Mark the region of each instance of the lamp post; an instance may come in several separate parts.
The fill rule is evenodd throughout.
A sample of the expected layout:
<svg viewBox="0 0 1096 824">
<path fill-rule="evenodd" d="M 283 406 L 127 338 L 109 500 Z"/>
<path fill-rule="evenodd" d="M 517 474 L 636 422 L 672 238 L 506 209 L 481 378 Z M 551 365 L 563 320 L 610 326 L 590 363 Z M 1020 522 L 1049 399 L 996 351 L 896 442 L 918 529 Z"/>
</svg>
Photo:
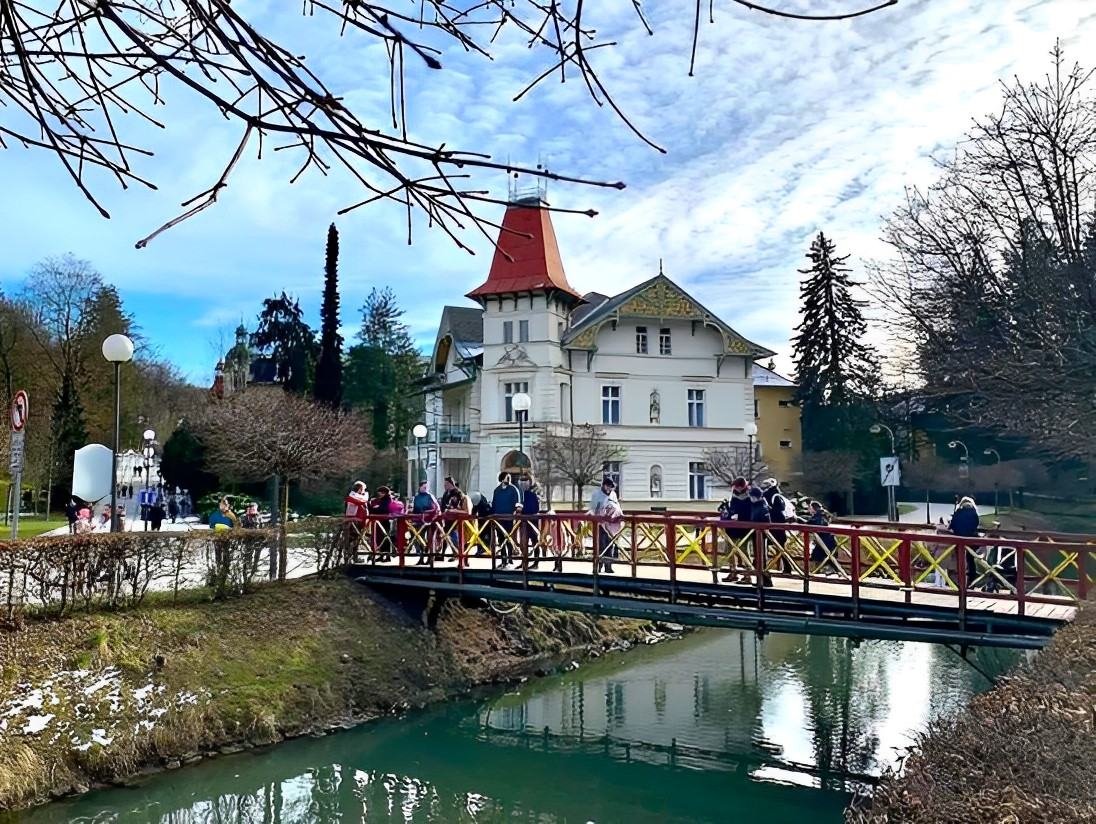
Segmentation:
<svg viewBox="0 0 1096 824">
<path fill-rule="evenodd" d="M 897 464 L 898 460 L 896 446 L 896 440 L 893 430 L 887 425 L 880 423 L 876 423 L 870 426 L 869 431 L 873 434 L 879 434 L 885 430 L 889 436 L 891 447 L 890 455 Z M 896 501 L 895 488 L 892 484 L 887 486 L 888 514 L 888 519 L 893 522 L 897 522 L 899 518 Z"/>
<path fill-rule="evenodd" d="M 415 489 L 410 490 L 410 495 L 414 494 L 418 485 L 423 480 L 422 473 L 421 448 L 422 440 L 428 435 L 428 429 L 422 422 L 413 427 L 412 433 L 416 440 L 416 478 Z"/>
<path fill-rule="evenodd" d="M 120 425 L 121 405 L 120 366 L 132 360 L 134 349 L 133 343 L 127 336 L 120 334 L 112 334 L 104 340 L 101 348 L 104 358 L 114 366 L 114 385 L 115 393 L 114 416 L 114 434 L 112 452 L 111 487 L 111 532 L 119 531 L 119 524 L 117 514 L 117 472 L 118 454 L 120 447 Z"/>
<path fill-rule="evenodd" d="M 994 516 L 999 515 L 999 479 L 995 473 L 994 482 Z M 992 448 L 985 448 L 983 454 L 987 456 L 993 455 L 995 459 L 994 467 L 1001 463 L 1001 457 L 998 451 Z"/>
<path fill-rule="evenodd" d="M 512 406 L 519 425 L 519 461 L 524 460 L 524 423 L 528 416 L 528 413 L 531 407 L 531 398 L 527 393 L 519 392 L 512 396 Z M 524 475 L 524 466 L 522 463 L 521 467 Z"/>
<path fill-rule="evenodd" d="M 755 422 L 750 422 L 745 425 L 744 430 L 748 440 L 748 474 L 747 483 L 753 485 L 754 463 L 755 458 L 754 449 L 754 441 L 758 432 L 758 428 Z"/>
<path fill-rule="evenodd" d="M 144 444 L 142 449 L 145 483 L 142 498 L 141 509 L 144 531 L 148 531 L 148 517 L 150 504 L 148 491 L 150 487 L 152 462 L 155 455 L 155 449 L 154 445 L 156 434 L 152 429 L 144 430 L 143 437 Z"/>
</svg>

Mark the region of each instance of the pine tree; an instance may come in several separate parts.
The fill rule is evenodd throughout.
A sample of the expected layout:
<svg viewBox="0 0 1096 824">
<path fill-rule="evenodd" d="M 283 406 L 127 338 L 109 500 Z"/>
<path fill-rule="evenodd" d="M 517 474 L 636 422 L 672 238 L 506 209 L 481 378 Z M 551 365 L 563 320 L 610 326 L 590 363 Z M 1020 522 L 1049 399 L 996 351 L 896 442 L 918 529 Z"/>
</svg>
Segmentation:
<svg viewBox="0 0 1096 824">
<path fill-rule="evenodd" d="M 283 292 L 278 296 L 264 300 L 258 329 L 251 337 L 251 345 L 268 354 L 275 361 L 277 381 L 290 391 L 301 395 L 309 390 L 314 380 L 316 349 L 314 333 L 304 320 L 298 301 Z"/>
<path fill-rule="evenodd" d="M 422 397 L 414 393 L 413 382 L 422 376 L 421 358 L 405 323 L 401 320 L 403 313 L 391 289 L 371 291 L 362 308 L 362 327 L 358 337 L 360 342 L 351 348 L 347 364 L 346 399 L 350 404 L 365 409 L 370 415 L 373 444 L 379 449 L 400 444 L 415 421 L 421 419 Z"/>
<path fill-rule="evenodd" d="M 807 276 L 800 285 L 802 318 L 793 341 L 798 399 L 803 410 L 804 448 L 816 450 L 845 448 L 854 437 L 864 415 L 860 414 L 865 401 L 870 400 L 878 381 L 878 362 L 872 349 L 862 341 L 867 327 L 861 310 L 865 303 L 854 298 L 853 291 L 859 284 L 851 279 L 846 256 L 836 256 L 834 244 L 821 231 L 812 243 L 808 255 L 812 266 L 798 272 Z"/>
<path fill-rule="evenodd" d="M 339 241 L 337 229 L 333 223 L 329 226 L 326 249 L 324 294 L 321 312 L 321 334 L 319 359 L 317 364 L 314 391 L 315 399 L 334 406 L 341 405 L 343 392 L 343 361 L 342 354 L 343 340 L 339 332 L 339 314 L 338 265 Z"/>
</svg>

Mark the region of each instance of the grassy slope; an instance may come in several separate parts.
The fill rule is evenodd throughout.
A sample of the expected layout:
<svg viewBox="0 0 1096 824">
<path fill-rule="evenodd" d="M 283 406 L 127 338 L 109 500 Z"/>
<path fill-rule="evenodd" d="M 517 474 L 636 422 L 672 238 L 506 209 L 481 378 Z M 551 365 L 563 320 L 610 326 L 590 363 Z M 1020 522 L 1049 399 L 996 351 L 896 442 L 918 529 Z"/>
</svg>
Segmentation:
<svg viewBox="0 0 1096 824">
<path fill-rule="evenodd" d="M 18 683 L 38 684 L 61 670 L 120 668 L 126 695 L 150 681 L 165 687 L 167 696 L 191 693 L 204 697 L 197 706 L 170 712 L 152 734 L 133 734 L 132 707 L 123 706 L 117 734 L 110 748 L 93 747 L 86 753 L 72 752 L 65 737 L 51 744 L 45 736 L 0 736 L 0 809 L 51 792 L 124 777 L 149 764 L 158 764 L 232 744 L 263 744 L 316 727 L 380 715 L 446 697 L 476 684 L 536 669 L 538 660 L 584 644 L 602 644 L 614 638 L 638 639 L 644 632 L 640 624 L 535 609 L 503 616 L 450 603 L 441 611 L 435 631 L 425 630 L 422 620 L 344 580 L 294 582 L 230 602 L 153 605 L 128 613 L 74 617 L 60 622 L 32 625 L 22 632 L 0 636 L 0 706 L 26 692 Z M 68 700 L 52 711 L 65 718 Z"/>
</svg>

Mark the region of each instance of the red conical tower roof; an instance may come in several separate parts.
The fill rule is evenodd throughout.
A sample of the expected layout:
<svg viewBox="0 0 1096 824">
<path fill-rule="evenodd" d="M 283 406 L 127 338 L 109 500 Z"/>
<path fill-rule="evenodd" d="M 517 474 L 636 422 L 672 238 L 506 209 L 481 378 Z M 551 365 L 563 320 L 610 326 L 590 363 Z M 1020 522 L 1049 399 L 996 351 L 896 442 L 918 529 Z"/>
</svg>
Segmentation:
<svg viewBox="0 0 1096 824">
<path fill-rule="evenodd" d="M 579 300 L 580 296 L 569 284 L 564 271 L 549 211 L 539 198 L 509 203 L 504 215 L 489 275 L 485 282 L 467 294 L 468 298 L 479 299 L 489 296 L 538 291 L 559 291 Z"/>
</svg>

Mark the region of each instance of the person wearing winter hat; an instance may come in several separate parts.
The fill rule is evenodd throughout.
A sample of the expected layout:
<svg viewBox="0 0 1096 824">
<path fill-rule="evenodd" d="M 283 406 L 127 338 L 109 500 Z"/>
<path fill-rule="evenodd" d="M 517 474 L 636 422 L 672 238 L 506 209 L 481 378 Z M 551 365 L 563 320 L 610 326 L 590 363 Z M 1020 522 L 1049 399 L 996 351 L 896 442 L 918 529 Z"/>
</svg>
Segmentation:
<svg viewBox="0 0 1096 824">
<path fill-rule="evenodd" d="M 732 484 L 730 497 L 721 504 L 719 511 L 721 520 L 746 522 L 750 521 L 751 507 L 748 491 L 748 485 L 744 477 L 737 477 Z M 734 550 L 735 546 L 748 557 L 752 557 L 752 548 L 741 543 L 750 533 L 749 528 L 725 527 L 725 532 L 731 545 L 728 554 L 729 561 L 726 574 L 723 579 L 726 582 L 750 583 L 749 574 L 738 575 L 737 557 Z M 748 573 L 749 565 L 742 572 Z"/>
<path fill-rule="evenodd" d="M 750 509 L 749 522 L 757 524 L 765 524 L 771 522 L 770 510 L 761 488 L 757 486 L 750 486 L 748 494 Z M 766 572 L 763 576 L 764 586 L 772 586 L 771 576 Z M 766 548 L 762 561 L 767 567 L 767 559 L 768 553 Z"/>
<path fill-rule="evenodd" d="M 795 522 L 794 508 L 782 493 L 777 480 L 773 478 L 767 478 L 761 485 L 765 500 L 769 507 L 771 523 L 778 524 Z M 786 544 L 786 531 L 774 528 L 771 533 L 773 540 L 783 549 Z M 780 557 L 780 568 L 782 572 L 788 572 L 787 559 Z"/>
</svg>

